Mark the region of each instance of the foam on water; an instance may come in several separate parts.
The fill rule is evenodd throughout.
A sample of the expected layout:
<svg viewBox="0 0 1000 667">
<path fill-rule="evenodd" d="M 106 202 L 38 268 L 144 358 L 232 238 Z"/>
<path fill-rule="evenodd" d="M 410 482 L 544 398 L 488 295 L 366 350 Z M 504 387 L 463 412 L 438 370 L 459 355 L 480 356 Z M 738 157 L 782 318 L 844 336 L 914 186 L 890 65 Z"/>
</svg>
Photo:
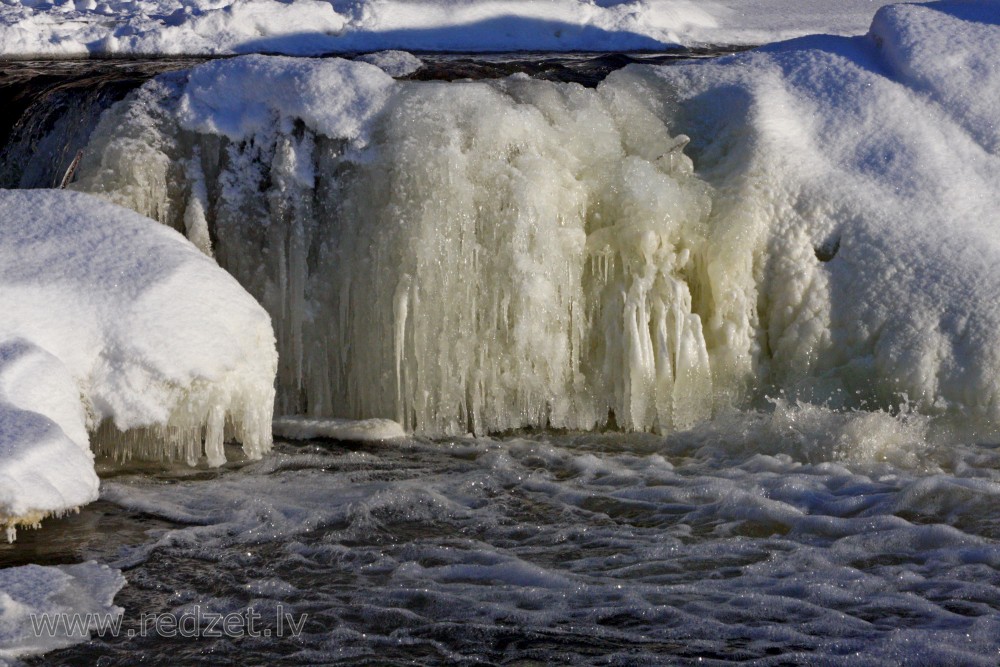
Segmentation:
<svg viewBox="0 0 1000 667">
<path fill-rule="evenodd" d="M 117 600 L 128 608 L 123 628 L 136 623 L 140 612 L 203 610 L 230 613 L 252 606 L 268 620 L 276 609 L 310 616 L 300 639 L 208 639 L 180 644 L 149 638 L 79 647 L 53 657 L 71 661 L 100 653 L 111 665 L 164 654 L 190 659 L 233 652 L 250 661 L 380 663 L 569 660 L 579 664 L 661 664 L 663 660 L 725 664 L 739 661 L 856 664 L 994 663 L 1000 654 L 1000 525 L 991 509 L 1000 490 L 1000 455 L 995 449 L 926 440 L 909 416 L 851 414 L 785 404 L 710 428 L 671 436 L 602 434 L 506 439 L 405 440 L 385 446 L 280 445 L 275 455 L 205 479 L 185 473 L 167 483 L 141 475 L 106 479 L 102 496 L 126 512 L 171 523 L 149 533 L 149 540 L 105 555 L 134 582 Z M 747 453 L 749 443 L 766 443 L 765 453 Z"/>
</svg>

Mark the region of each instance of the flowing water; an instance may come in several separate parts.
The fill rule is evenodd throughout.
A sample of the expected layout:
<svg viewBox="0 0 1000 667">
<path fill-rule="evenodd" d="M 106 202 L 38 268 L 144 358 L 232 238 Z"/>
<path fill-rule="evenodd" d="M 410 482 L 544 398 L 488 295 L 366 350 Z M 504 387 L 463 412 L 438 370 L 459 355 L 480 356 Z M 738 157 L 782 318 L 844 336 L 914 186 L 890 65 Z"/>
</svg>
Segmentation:
<svg viewBox="0 0 1000 667">
<path fill-rule="evenodd" d="M 0 564 L 63 563 L 94 559 L 122 569 L 129 583 L 115 600 L 126 609 L 120 638 L 101 638 L 39 658 L 36 664 L 213 664 L 230 659 L 246 664 L 786 664 L 995 664 L 1000 646 L 1000 522 L 993 511 L 1000 489 L 1000 450 L 993 446 L 933 448 L 924 440 L 927 424 L 913 415 L 851 414 L 777 403 L 771 413 L 736 414 L 676 436 L 604 434 L 525 434 L 503 438 L 413 439 L 382 443 L 282 442 L 261 462 L 229 464 L 221 470 L 106 465 L 101 501 L 0 548 Z M 257 630 L 273 636 L 187 639 L 140 635 L 142 614 L 241 614 L 260 613 Z M 278 612 L 307 617 L 301 635 L 278 637 Z"/>
</svg>

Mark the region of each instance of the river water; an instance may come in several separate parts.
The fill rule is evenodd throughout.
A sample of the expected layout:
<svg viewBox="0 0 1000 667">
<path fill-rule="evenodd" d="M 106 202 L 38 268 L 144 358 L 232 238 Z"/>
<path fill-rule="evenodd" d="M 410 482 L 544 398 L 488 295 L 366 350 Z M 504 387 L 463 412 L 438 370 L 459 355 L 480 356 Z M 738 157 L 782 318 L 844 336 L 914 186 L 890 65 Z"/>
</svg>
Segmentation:
<svg viewBox="0 0 1000 667">
<path fill-rule="evenodd" d="M 105 463 L 101 501 L 0 548 L 0 565 L 69 563 L 93 559 L 122 569 L 129 582 L 115 600 L 126 609 L 120 637 L 104 637 L 42 657 L 36 664 L 215 664 L 229 659 L 244 664 L 681 664 L 994 664 L 1000 654 L 1000 524 L 993 510 L 1000 488 L 1000 449 L 989 445 L 934 447 L 924 421 L 912 415 L 844 414 L 778 402 L 772 411 L 732 413 L 698 429 L 665 438 L 651 435 L 535 433 L 496 439 L 404 440 L 384 443 L 278 442 L 275 453 L 258 462 L 234 462 L 219 470 Z M 199 615 L 200 633 L 208 635 L 210 614 L 259 614 L 258 637 L 163 637 L 141 630 L 143 614 Z M 273 620 L 286 614 L 305 625 L 295 638 Z"/>
</svg>

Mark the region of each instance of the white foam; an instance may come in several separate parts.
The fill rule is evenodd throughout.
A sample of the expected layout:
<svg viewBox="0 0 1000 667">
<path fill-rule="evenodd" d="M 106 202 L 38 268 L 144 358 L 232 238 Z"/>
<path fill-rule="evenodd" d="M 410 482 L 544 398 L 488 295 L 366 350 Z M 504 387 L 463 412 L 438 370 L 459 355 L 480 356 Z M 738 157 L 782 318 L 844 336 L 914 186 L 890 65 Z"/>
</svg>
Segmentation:
<svg viewBox="0 0 1000 667">
<path fill-rule="evenodd" d="M 688 432 L 667 436 L 607 434 L 419 442 L 353 452 L 339 448 L 288 447 L 259 463 L 225 471 L 212 481 L 179 478 L 172 484 L 135 477 L 110 481 L 105 497 L 120 506 L 184 524 L 152 535 L 150 543 L 126 550 L 122 561 L 149 579 L 166 581 L 184 599 L 207 604 L 324 612 L 298 641 L 314 662 L 386 650 L 385 644 L 505 661 L 522 658 L 549 661 L 601 652 L 625 663 L 662 659 L 665 645 L 675 658 L 721 655 L 838 661 L 851 654 L 859 665 L 872 660 L 956 660 L 964 664 L 989 664 L 998 646 L 996 607 L 1000 591 L 993 573 L 1000 561 L 996 540 L 997 451 L 944 440 L 937 464 L 964 464 L 964 473 L 926 472 L 904 459 L 853 459 L 834 445 L 871 416 L 826 410 L 830 443 L 822 443 L 822 426 L 812 433 L 816 447 L 802 447 L 808 422 L 824 419 L 823 408 L 783 406 L 784 415 L 746 413 L 726 425 L 717 420 L 714 434 Z M 483 633 L 508 633 L 514 625 L 529 637 L 561 628 L 553 643 L 507 644 L 484 650 Z M 220 585 L 209 592 L 175 568 L 176 559 L 208 559 Z M 865 435 L 889 448 L 908 427 L 904 418 L 894 433 Z M 753 454 L 754 430 L 770 452 Z M 921 451 L 933 443 L 917 439 L 913 447 Z"/>
</svg>

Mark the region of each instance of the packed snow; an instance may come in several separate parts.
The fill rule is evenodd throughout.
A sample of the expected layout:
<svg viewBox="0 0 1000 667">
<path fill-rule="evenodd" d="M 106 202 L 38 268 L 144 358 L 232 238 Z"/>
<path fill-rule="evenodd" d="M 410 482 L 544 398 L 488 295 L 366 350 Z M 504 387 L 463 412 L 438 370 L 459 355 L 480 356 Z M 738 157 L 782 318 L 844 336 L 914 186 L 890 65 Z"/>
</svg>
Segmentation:
<svg viewBox="0 0 1000 667">
<path fill-rule="evenodd" d="M 108 628 L 122 616 L 123 608 L 113 605 L 114 596 L 126 583 L 120 571 L 94 562 L 82 564 L 46 567 L 34 565 L 0 569 L 0 660 L 44 653 L 56 649 L 87 641 L 93 631 Z"/>
<path fill-rule="evenodd" d="M 621 51 L 710 44 L 756 44 L 817 32 L 856 34 L 864 31 L 874 11 L 886 0 L 586 0 L 335 0 L 101 0 L 5 0 L 0 6 L 0 56 L 69 56 L 127 54 L 212 54 L 273 53 L 304 55 L 401 49 L 423 51 Z"/>
<path fill-rule="evenodd" d="M 212 466 L 224 462 L 223 440 L 231 436 L 242 442 L 247 455 L 255 459 L 269 449 L 276 355 L 269 317 L 235 281 L 176 232 L 86 194 L 55 191 L 4 191 L 0 193 L 0 349 L 0 521 L 12 539 L 15 525 L 36 523 L 47 514 L 62 513 L 97 499 L 98 484 L 91 448 L 119 458 L 134 456 L 178 457 L 194 463 L 204 455 Z"/>
</svg>

